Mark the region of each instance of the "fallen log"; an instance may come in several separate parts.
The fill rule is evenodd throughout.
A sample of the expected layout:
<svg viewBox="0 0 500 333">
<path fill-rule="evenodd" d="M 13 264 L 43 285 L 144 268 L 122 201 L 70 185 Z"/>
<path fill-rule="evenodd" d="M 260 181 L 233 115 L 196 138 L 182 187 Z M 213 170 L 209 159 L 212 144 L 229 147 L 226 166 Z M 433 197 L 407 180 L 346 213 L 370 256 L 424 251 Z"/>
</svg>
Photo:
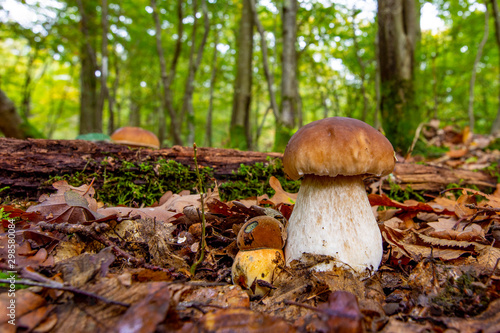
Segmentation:
<svg viewBox="0 0 500 333">
<path fill-rule="evenodd" d="M 101 170 L 103 161 L 112 159 L 113 166 L 116 170 L 124 162 L 154 162 L 160 159 L 172 160 L 189 167 L 194 168 L 193 148 L 189 147 L 174 146 L 170 148 L 156 149 L 133 149 L 117 144 L 101 142 L 97 143 L 80 140 L 50 140 L 34 139 L 22 140 L 6 138 L 0 138 L 0 191 L 0 196 L 19 197 L 33 199 L 37 199 L 40 195 L 51 191 L 52 187 L 45 182 L 55 175 L 72 174 L 79 172 L 85 172 L 92 173 Z M 407 163 L 397 163 L 394 171 L 390 180 L 404 189 L 409 185 L 414 190 L 442 191 L 449 184 L 455 183 L 463 186 L 475 185 L 481 188 L 495 187 L 497 182 L 495 178 L 483 172 L 475 172 L 466 170 L 430 165 Z M 213 168 L 215 179 L 223 180 L 232 175 L 241 165 L 252 165 L 258 162 L 266 162 L 269 158 L 282 158 L 282 153 L 268 153 L 227 149 L 199 147 L 197 151 L 197 159 L 200 166 Z M 384 188 L 389 188 L 389 182 L 384 180 Z"/>
<path fill-rule="evenodd" d="M 106 159 L 108 170 L 117 170 L 123 162 L 132 162 L 137 163 L 157 161 L 161 159 L 173 160 L 185 166 L 194 167 L 193 148 L 177 146 L 161 149 L 131 149 L 126 146 L 112 143 L 77 140 L 54 140 L 32 139 L 22 140 L 7 138 L 0 138 L 0 190 L 8 186 L 8 190 L 1 191 L 0 196 L 23 197 L 36 200 L 40 194 L 51 191 L 52 187 L 44 183 L 53 176 L 81 172 L 94 173 L 103 167 L 102 162 Z M 278 153 L 268 153 L 215 148 L 197 147 L 197 160 L 200 166 L 213 168 L 215 179 L 222 179 L 229 176 L 243 164 L 250 165 L 260 162 L 266 162 L 268 158 L 281 158 L 282 154 Z"/>
</svg>

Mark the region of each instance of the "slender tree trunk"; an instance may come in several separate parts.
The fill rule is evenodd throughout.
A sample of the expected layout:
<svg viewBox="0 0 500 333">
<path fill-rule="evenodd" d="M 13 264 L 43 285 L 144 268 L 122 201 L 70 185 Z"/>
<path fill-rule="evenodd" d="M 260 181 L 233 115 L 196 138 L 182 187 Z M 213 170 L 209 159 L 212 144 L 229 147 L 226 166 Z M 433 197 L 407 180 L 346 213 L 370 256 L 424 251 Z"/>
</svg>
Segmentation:
<svg viewBox="0 0 500 333">
<path fill-rule="evenodd" d="M 495 25 L 495 31 L 496 41 L 500 51 L 500 14 L 498 6 L 497 0 L 490 0 L 492 4 L 493 13 Z M 498 98 L 499 104 L 497 114 L 495 119 L 492 125 L 490 133 L 493 135 L 500 136 L 500 90 L 499 92 Z M 498 77 L 498 84 L 500 88 L 500 71 L 499 69 Z M 500 56 L 498 57 L 499 63 L 499 67 L 500 69 Z"/>
<path fill-rule="evenodd" d="M 379 45 L 379 39 L 378 34 L 375 38 L 375 51 L 376 55 L 375 64 L 376 68 L 375 69 L 375 89 L 376 101 L 374 111 L 374 117 L 373 126 L 377 129 L 383 128 L 380 119 L 381 94 L 380 84 L 380 68 Z"/>
<path fill-rule="evenodd" d="M 176 70 L 179 57 L 181 51 L 183 31 L 183 23 L 182 0 L 178 0 L 177 4 L 178 22 L 178 26 L 177 39 L 172 62 L 170 69 L 170 73 L 167 73 L 167 68 L 161 39 L 162 31 L 157 8 L 156 0 L 151 0 L 150 2 L 153 10 L 152 14 L 155 23 L 156 43 L 160 66 L 163 91 L 163 104 L 168 111 L 170 118 L 170 126 L 174 144 L 179 145 L 183 145 L 180 128 L 180 123 L 173 104 L 173 93 L 171 87 L 172 82 L 176 74 Z M 160 142 L 163 142 L 164 138 L 163 134 L 159 133 Z"/>
<path fill-rule="evenodd" d="M 117 95 L 118 91 L 120 74 L 119 63 L 119 57 L 114 53 L 114 60 L 111 67 L 113 67 L 114 71 L 114 78 L 110 91 L 108 88 L 108 107 L 109 111 L 108 120 L 108 134 L 111 135 L 114 131 L 118 127 L 120 114 L 117 106 Z M 111 60 L 110 63 L 111 66 Z"/>
<path fill-rule="evenodd" d="M 405 150 L 410 147 L 414 132 L 419 122 L 420 115 L 415 101 L 414 80 L 414 53 L 419 29 L 417 5 L 415 0 L 378 0 L 379 56 L 381 79 L 381 115 L 385 133 L 396 149 Z"/>
<path fill-rule="evenodd" d="M 111 125 L 108 124 L 108 130 L 109 126 L 113 127 L 112 123 L 113 121 L 113 114 L 112 103 L 109 97 L 108 81 L 109 71 L 108 41 L 108 4 L 107 0 L 101 0 L 101 27 L 102 31 L 101 38 L 101 61 L 100 94 L 98 102 L 98 113 L 103 114 L 105 102 L 108 100 L 109 114 L 108 119 Z"/>
<path fill-rule="evenodd" d="M 361 120 L 366 122 L 368 114 L 368 95 L 366 91 L 366 65 L 359 54 L 359 46 L 356 34 L 355 15 L 354 13 L 352 17 L 352 22 L 353 42 L 355 50 L 356 59 L 360 67 L 361 91 L 363 99 L 363 110 Z"/>
<path fill-rule="evenodd" d="M 250 149 L 252 142 L 249 119 L 250 119 L 252 87 L 252 77 L 253 73 L 252 68 L 253 44 L 254 18 L 251 7 L 251 0 L 243 0 L 237 43 L 237 48 L 238 52 L 237 59 L 237 70 L 234 85 L 233 103 L 230 127 L 230 138 L 228 146 L 242 150 Z"/>
<path fill-rule="evenodd" d="M 15 105 L 7 96 L 1 89 L 0 91 L 0 131 L 7 137 L 15 138 L 20 139 L 24 139 L 28 137 L 27 133 L 23 129 L 23 120 L 17 112 Z"/>
<path fill-rule="evenodd" d="M 81 63 L 80 84 L 80 126 L 79 133 L 83 134 L 95 132 L 102 133 L 102 113 L 98 111 L 97 88 L 97 82 L 95 74 L 98 69 L 95 51 L 91 43 L 91 34 L 89 30 L 90 21 L 82 0 L 76 0 L 81 17 L 80 26 L 81 31 L 84 38 L 81 46 L 80 59 Z"/>
<path fill-rule="evenodd" d="M 29 119 L 31 112 L 31 94 L 32 78 L 33 66 L 34 62 L 38 57 L 39 50 L 38 46 L 35 46 L 33 51 L 29 54 L 27 66 L 23 88 L 23 92 L 22 93 L 23 97 L 21 106 L 22 114 L 25 119 Z"/>
<path fill-rule="evenodd" d="M 282 61 L 281 66 L 282 70 L 281 91 L 281 100 L 280 117 L 276 120 L 276 125 L 274 151 L 283 151 L 291 136 L 295 127 L 298 103 L 297 65 L 297 51 L 296 46 L 297 24 L 297 9 L 298 5 L 297 0 L 283 0 L 282 25 L 282 34 L 283 38 L 282 49 Z"/>
<path fill-rule="evenodd" d="M 140 86 L 140 78 L 135 77 L 132 81 L 130 86 L 129 97 L 129 106 L 130 110 L 129 115 L 128 125 L 132 126 L 141 127 L 141 120 L 140 113 L 142 102 L 141 104 L 142 96 L 142 90 Z"/>
<path fill-rule="evenodd" d="M 474 108 L 473 106 L 474 102 L 474 90 L 477 71 L 477 67 L 482 55 L 483 50 L 488 38 L 489 32 L 489 17 L 487 8 L 486 7 L 485 15 L 485 19 L 484 32 L 483 37 L 478 47 L 478 50 L 475 58 L 471 75 L 470 83 L 469 88 L 469 101 L 468 106 L 469 126 L 470 130 L 473 134 L 475 125 Z"/>
<path fill-rule="evenodd" d="M 213 109 L 214 93 L 217 75 L 218 65 L 217 67 L 218 58 L 217 60 L 218 52 L 217 48 L 219 41 L 220 35 L 220 31 L 216 30 L 213 52 L 211 70 L 210 86 L 209 97 L 209 106 L 207 114 L 206 126 L 205 131 L 205 145 L 209 147 L 213 147 L 212 119 L 213 115 Z"/>
<path fill-rule="evenodd" d="M 193 0 L 193 11 L 195 15 L 191 40 L 191 47 L 188 71 L 188 76 L 186 83 L 183 101 L 183 114 L 187 115 L 188 134 L 187 141 L 190 145 L 195 142 L 195 117 L 192 98 L 193 99 L 195 76 L 201 62 L 210 27 L 207 8 L 205 0 L 201 0 L 201 4 L 203 15 L 204 27 L 204 31 L 200 45 L 196 49 L 196 40 L 197 20 L 196 15 L 198 11 L 198 4 L 197 0 Z"/>
</svg>

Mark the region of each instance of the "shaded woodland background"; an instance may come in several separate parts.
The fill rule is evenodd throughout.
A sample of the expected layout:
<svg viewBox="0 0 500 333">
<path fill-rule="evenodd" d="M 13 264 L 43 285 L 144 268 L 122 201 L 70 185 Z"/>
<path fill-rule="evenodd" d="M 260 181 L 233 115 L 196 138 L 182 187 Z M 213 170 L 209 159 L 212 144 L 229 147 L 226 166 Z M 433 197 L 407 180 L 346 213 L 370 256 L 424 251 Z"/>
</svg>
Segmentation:
<svg viewBox="0 0 500 333">
<path fill-rule="evenodd" d="M 500 134 L 500 25 L 497 1 L 446 1 L 390 0 L 345 2 L 322 0 L 247 0 L 239 1 L 223 0 L 49 0 L 7 0 L 1 4 L 0 58 L 0 130 L 5 136 L 68 139 L 87 133 L 111 133 L 118 127 L 127 125 L 140 126 L 157 133 L 164 147 L 174 144 L 191 145 L 195 140 L 199 145 L 282 152 L 290 136 L 303 124 L 328 116 L 346 116 L 362 119 L 383 131 L 400 151 L 407 150 L 420 123 L 435 119 L 481 134 Z M 432 30 L 420 29 L 421 8 L 433 5 L 445 26 Z"/>
</svg>

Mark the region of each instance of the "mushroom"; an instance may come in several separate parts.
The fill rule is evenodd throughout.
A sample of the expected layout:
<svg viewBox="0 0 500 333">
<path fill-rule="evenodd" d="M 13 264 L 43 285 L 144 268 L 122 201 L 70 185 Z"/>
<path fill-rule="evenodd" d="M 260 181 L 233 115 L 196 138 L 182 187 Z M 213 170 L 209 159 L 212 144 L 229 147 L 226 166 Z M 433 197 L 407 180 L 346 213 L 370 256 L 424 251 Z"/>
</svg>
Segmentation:
<svg viewBox="0 0 500 333">
<path fill-rule="evenodd" d="M 232 268 L 232 278 L 233 284 L 239 285 L 248 292 L 248 295 L 263 296 L 270 292 L 270 289 L 258 281 L 259 279 L 268 283 L 272 283 L 281 267 L 284 266 L 284 257 L 282 249 L 286 238 L 285 230 L 279 221 L 269 216 L 258 216 L 251 219 L 244 224 L 238 233 L 237 240 L 237 244 L 240 250 L 236 256 Z"/>
<path fill-rule="evenodd" d="M 160 146 L 159 140 L 155 134 L 149 131 L 139 127 L 121 127 L 114 132 L 111 136 L 111 139 L 116 143 L 125 145 L 133 147 L 145 147 L 158 149 Z"/>
<path fill-rule="evenodd" d="M 366 194 L 363 178 L 369 175 L 381 176 L 391 173 L 395 165 L 395 155 L 392 145 L 386 137 L 374 128 L 359 120 L 341 117 L 332 117 L 312 122 L 299 129 L 288 142 L 283 158 L 284 171 L 294 181 L 304 176 L 288 225 L 288 241 L 285 248 L 286 265 L 295 260 L 300 260 L 303 253 L 333 256 L 336 262 L 320 263 L 312 268 L 317 271 L 326 271 L 345 263 L 359 274 L 367 269 L 378 269 L 383 254 L 381 233 Z"/>
</svg>

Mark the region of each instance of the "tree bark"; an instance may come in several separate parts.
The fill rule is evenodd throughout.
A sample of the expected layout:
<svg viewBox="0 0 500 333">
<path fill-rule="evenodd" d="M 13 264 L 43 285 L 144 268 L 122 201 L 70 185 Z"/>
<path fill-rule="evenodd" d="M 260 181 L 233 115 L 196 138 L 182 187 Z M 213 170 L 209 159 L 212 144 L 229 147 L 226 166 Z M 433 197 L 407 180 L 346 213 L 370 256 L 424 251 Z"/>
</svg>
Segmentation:
<svg viewBox="0 0 500 333">
<path fill-rule="evenodd" d="M 24 139 L 28 137 L 23 128 L 23 120 L 17 112 L 15 105 L 1 89 L 0 92 L 0 131 L 7 137 L 20 139 Z"/>
<path fill-rule="evenodd" d="M 154 162 L 163 159 L 173 160 L 194 169 L 193 148 L 177 146 L 164 149 L 130 149 L 125 146 L 109 143 L 94 143 L 89 141 L 75 140 L 23 140 L 0 138 L 0 189 L 9 186 L 8 192 L 11 197 L 19 197 L 36 199 L 42 194 L 54 189 L 44 183 L 51 177 L 64 174 L 73 174 L 77 172 L 91 173 L 105 170 L 110 171 L 119 169 L 122 163 L 127 162 L 135 163 Z M 222 180 L 233 175 L 233 171 L 237 170 L 241 164 L 250 165 L 258 162 L 266 163 L 268 157 L 280 158 L 282 154 L 197 147 L 197 160 L 200 166 L 213 168 L 215 179 Z M 96 179 L 96 184 L 102 183 L 104 179 Z M 104 166 L 103 160 L 112 161 Z"/>
<path fill-rule="evenodd" d="M 230 140 L 228 146 L 232 148 L 237 148 L 243 150 L 247 150 L 252 146 L 251 127 L 249 121 L 250 117 L 252 89 L 252 77 L 253 73 L 252 68 L 253 44 L 254 19 L 252 13 L 251 4 L 250 0 L 243 0 L 237 43 L 237 59 L 236 78 L 234 84 L 233 102 L 230 129 Z"/>
<path fill-rule="evenodd" d="M 220 35 L 220 31 L 216 30 L 213 52 L 211 70 L 210 86 L 209 97 L 209 105 L 207 113 L 207 119 L 205 129 L 205 145 L 209 147 L 213 147 L 212 119 L 213 117 L 213 109 L 214 93 L 217 76 L 218 67 L 217 62 L 218 64 L 218 51 L 217 47 L 219 42 Z"/>
<path fill-rule="evenodd" d="M 161 78 L 163 89 L 163 105 L 168 111 L 170 118 L 170 126 L 174 144 L 182 144 L 182 140 L 179 120 L 173 104 L 173 93 L 171 86 L 173 80 L 176 74 L 176 69 L 182 46 L 183 26 L 183 21 L 182 0 L 178 0 L 177 4 L 178 14 L 178 26 L 177 39 L 171 66 L 170 69 L 170 73 L 167 73 L 166 61 L 161 39 L 162 31 L 157 8 L 156 0 L 151 0 L 150 3 L 153 10 L 152 14 L 155 23 L 156 43 L 160 66 L 161 74 Z M 163 142 L 164 137 L 163 133 L 159 133 L 160 142 Z"/>
<path fill-rule="evenodd" d="M 102 133 L 102 113 L 98 111 L 97 88 L 97 80 L 95 74 L 98 69 L 95 51 L 91 43 L 90 23 L 86 8 L 81 0 L 76 0 L 81 18 L 80 23 L 80 27 L 83 37 L 80 54 L 81 67 L 80 78 L 80 125 L 79 134 L 83 134 L 95 132 Z"/>
<path fill-rule="evenodd" d="M 108 48 L 108 4 L 107 0 L 101 0 L 101 26 L 102 30 L 101 37 L 101 61 L 100 94 L 98 102 L 98 112 L 102 115 L 104 111 L 104 106 L 107 99 L 109 103 L 109 109 L 109 115 L 108 119 L 111 124 L 112 129 L 113 118 L 113 114 L 112 103 L 110 100 L 110 96 L 108 86 L 109 63 Z"/>
<path fill-rule="evenodd" d="M 489 32 L 489 17 L 487 7 L 485 13 L 485 17 L 484 32 L 483 37 L 478 47 L 477 53 L 474 62 L 472 70 L 471 77 L 469 85 L 469 101 L 468 105 L 469 127 L 473 134 L 475 125 L 474 108 L 474 90 L 477 71 L 477 67 L 482 56 L 483 50 L 488 38 Z"/>
<path fill-rule="evenodd" d="M 495 28 L 496 42 L 500 51 L 500 14 L 498 6 L 497 0 L 491 0 L 492 5 Z M 492 125 L 490 133 L 496 136 L 500 136 L 500 92 L 499 90 L 498 98 L 499 104 L 497 114 L 495 119 Z M 500 87 L 500 69 L 499 71 L 498 78 L 498 83 Z M 499 61 L 499 69 L 500 67 L 500 57 L 498 57 Z"/>
<path fill-rule="evenodd" d="M 414 82 L 414 53 L 419 29 L 418 24 L 419 11 L 417 11 L 415 0 L 379 0 L 378 4 L 379 48 L 379 58 L 381 78 L 381 106 L 380 111 L 385 134 L 398 150 L 404 150 L 409 147 L 420 116 L 415 101 Z"/>
<path fill-rule="evenodd" d="M 360 69 L 360 74 L 359 74 L 361 81 L 361 92 L 363 99 L 363 110 L 361 118 L 362 121 L 366 122 L 367 117 L 368 113 L 368 95 L 366 91 L 366 65 L 359 54 L 359 50 L 360 50 L 356 33 L 356 27 L 355 23 L 356 13 L 352 14 L 352 22 L 353 42 L 355 50 L 356 59 L 359 65 Z"/>
<path fill-rule="evenodd" d="M 279 117 L 276 121 L 276 125 L 274 151 L 283 151 L 291 136 L 295 127 L 296 121 L 296 117 L 298 110 L 298 95 L 297 68 L 297 52 L 296 48 L 297 30 L 297 9 L 298 5 L 297 0 L 284 0 L 282 11 L 282 61 L 281 66 L 282 70 L 281 89 L 281 105 Z"/>
<path fill-rule="evenodd" d="M 195 76 L 201 62 L 210 27 L 207 8 L 205 0 L 201 0 L 201 5 L 203 14 L 204 28 L 204 32 L 200 44 L 196 50 L 196 33 L 198 20 L 196 16 L 198 9 L 198 4 L 197 0 L 193 0 L 193 11 L 195 14 L 191 39 L 191 46 L 188 69 L 188 77 L 187 77 L 184 95 L 182 113 L 187 115 L 187 119 L 188 133 L 187 142 L 191 144 L 195 142 L 195 117 L 192 99 L 193 97 Z"/>
</svg>

